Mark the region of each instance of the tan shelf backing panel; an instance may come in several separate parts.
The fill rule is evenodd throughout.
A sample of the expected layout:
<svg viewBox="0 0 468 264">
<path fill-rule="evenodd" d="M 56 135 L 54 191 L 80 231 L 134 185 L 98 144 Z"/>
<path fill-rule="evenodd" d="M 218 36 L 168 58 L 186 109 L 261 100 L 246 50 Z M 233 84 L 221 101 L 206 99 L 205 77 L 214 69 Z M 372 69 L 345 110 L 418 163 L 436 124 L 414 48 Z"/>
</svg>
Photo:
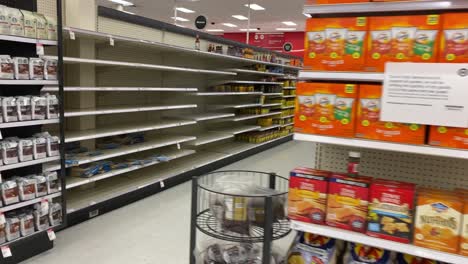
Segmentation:
<svg viewBox="0 0 468 264">
<path fill-rule="evenodd" d="M 37 0 L 37 12 L 44 15 L 55 18 L 57 17 L 57 1 L 55 0 Z"/>
<path fill-rule="evenodd" d="M 318 168 L 334 171 L 346 171 L 348 151 L 357 151 L 361 152 L 361 163 L 359 169 L 361 174 L 378 178 L 407 181 L 423 186 L 439 188 L 468 188 L 468 162 L 463 159 L 456 159 L 414 154 L 407 154 L 398 152 L 353 148 L 349 147 L 325 144 L 317 144 L 317 162 Z"/>
</svg>

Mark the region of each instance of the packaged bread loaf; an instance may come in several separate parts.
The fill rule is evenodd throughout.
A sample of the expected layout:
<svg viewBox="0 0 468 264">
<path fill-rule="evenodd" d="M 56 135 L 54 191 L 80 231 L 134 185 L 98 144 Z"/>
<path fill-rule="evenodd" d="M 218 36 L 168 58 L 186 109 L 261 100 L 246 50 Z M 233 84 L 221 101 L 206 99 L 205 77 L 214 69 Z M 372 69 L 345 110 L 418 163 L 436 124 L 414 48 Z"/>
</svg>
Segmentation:
<svg viewBox="0 0 468 264">
<path fill-rule="evenodd" d="M 14 79 L 14 65 L 13 61 L 9 55 L 0 55 L 0 79 Z"/>
<path fill-rule="evenodd" d="M 10 34 L 13 35 L 20 36 L 24 36 L 24 19 L 23 15 L 19 9 L 15 8 L 8 8 L 8 14 L 10 25 Z"/>
<path fill-rule="evenodd" d="M 44 60 L 40 58 L 30 58 L 29 61 L 29 79 L 34 80 L 43 80 L 44 78 Z"/>
<path fill-rule="evenodd" d="M 5 5 L 0 5 L 0 34 L 5 35 L 10 35 L 10 27 L 9 12 L 8 7 L 4 6 Z"/>
<path fill-rule="evenodd" d="M 29 59 L 24 57 L 13 57 L 14 65 L 14 67 L 15 79 L 19 80 L 22 79 L 26 80 L 29 79 Z"/>
<path fill-rule="evenodd" d="M 26 10 L 20 10 L 23 16 L 24 20 L 24 36 L 30 38 L 36 38 L 37 32 L 36 33 L 37 25 L 37 19 L 35 15 L 31 12 Z"/>
<path fill-rule="evenodd" d="M 20 202 L 19 201 L 19 192 L 17 183 L 13 180 L 9 180 L 1 183 L 1 192 L 4 205 L 8 205 L 12 204 Z"/>
</svg>

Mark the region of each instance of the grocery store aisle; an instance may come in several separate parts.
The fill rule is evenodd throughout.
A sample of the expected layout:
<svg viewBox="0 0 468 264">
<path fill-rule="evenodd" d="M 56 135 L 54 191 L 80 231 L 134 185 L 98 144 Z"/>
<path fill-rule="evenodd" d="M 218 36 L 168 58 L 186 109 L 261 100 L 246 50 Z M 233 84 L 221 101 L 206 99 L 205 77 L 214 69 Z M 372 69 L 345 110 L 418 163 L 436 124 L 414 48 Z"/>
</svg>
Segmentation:
<svg viewBox="0 0 468 264">
<path fill-rule="evenodd" d="M 23 263 L 32 264 L 73 264 L 77 263 L 124 264 L 132 263 L 137 264 L 188 264 L 188 258 L 190 215 L 190 190 L 191 183 L 187 182 L 176 187 L 78 225 L 69 228 L 59 233 L 55 244 L 55 248 Z M 221 169 L 237 169 L 265 171 L 273 171 L 286 176 L 291 169 L 297 166 L 313 166 L 315 158 L 313 151 L 314 143 L 292 141 L 227 166 Z"/>
</svg>

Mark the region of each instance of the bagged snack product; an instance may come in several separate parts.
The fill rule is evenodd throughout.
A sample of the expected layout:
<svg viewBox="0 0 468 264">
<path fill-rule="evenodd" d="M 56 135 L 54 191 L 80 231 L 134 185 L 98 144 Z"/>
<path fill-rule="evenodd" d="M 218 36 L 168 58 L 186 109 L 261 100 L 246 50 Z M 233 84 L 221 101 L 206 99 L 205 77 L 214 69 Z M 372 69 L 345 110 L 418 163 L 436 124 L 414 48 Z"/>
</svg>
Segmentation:
<svg viewBox="0 0 468 264">
<path fill-rule="evenodd" d="M 324 263 L 331 264 L 336 264 L 338 255 L 337 242 L 335 239 L 308 233 L 298 232 L 298 233 L 291 247 L 288 252 L 288 256 L 287 259 L 288 263 L 295 264 Z"/>
<path fill-rule="evenodd" d="M 57 203 L 52 203 L 49 209 L 49 221 L 51 226 L 55 226 L 61 224 L 62 222 L 62 208 L 61 204 Z"/>
<path fill-rule="evenodd" d="M 20 79 L 25 79 L 25 80 L 29 79 L 29 62 L 28 58 L 22 57 L 13 57 L 14 65 L 14 67 L 15 79 L 19 80 Z"/>
<path fill-rule="evenodd" d="M 300 102 L 296 100 L 295 115 L 295 128 L 296 132 L 315 134 L 320 134 L 333 136 L 354 137 L 354 124 L 356 104 L 356 97 L 358 92 L 357 85 L 353 84 L 325 83 L 297 83 L 297 94 L 300 98 L 301 96 L 314 97 L 313 111 L 308 110 L 313 106 L 308 104 L 306 112 L 304 106 L 297 106 Z"/>
<path fill-rule="evenodd" d="M 319 224 L 325 224 L 325 219 L 326 206 L 328 187 L 328 178 L 331 173 L 327 171 L 317 170 L 299 167 L 290 172 L 290 176 L 288 202 L 288 217 L 293 220 L 308 222 Z"/>
<path fill-rule="evenodd" d="M 9 164 L 18 163 L 19 160 L 18 155 L 18 142 L 5 140 L 1 142 L 1 147 L 3 160 L 3 164 Z"/>
<path fill-rule="evenodd" d="M 361 244 L 349 242 L 345 255 L 343 257 L 343 264 L 392 264 L 392 255 L 390 251 Z"/>
<path fill-rule="evenodd" d="M 58 156 L 59 154 L 59 148 L 60 140 L 58 136 L 51 136 L 47 137 L 47 156 L 51 157 L 54 156 Z"/>
<path fill-rule="evenodd" d="M 47 111 L 46 115 L 47 119 L 59 118 L 59 101 L 56 95 L 52 95 L 48 94 L 46 95 L 47 101 Z"/>
<path fill-rule="evenodd" d="M 34 213 L 33 211 L 34 216 L 34 220 L 35 226 L 37 231 L 41 231 L 45 230 L 50 227 L 49 226 L 49 203 L 46 201 L 34 205 Z"/>
<path fill-rule="evenodd" d="M 468 20 L 467 19 L 468 13 L 447 13 L 442 15 L 443 27 L 442 25 L 441 41 L 439 57 L 439 62 L 452 63 L 461 63 L 468 62 L 468 27 L 467 29 Z"/>
<path fill-rule="evenodd" d="M 20 36 L 24 36 L 24 19 L 23 15 L 19 9 L 13 8 L 7 8 L 10 25 L 10 34 L 13 35 Z"/>
<path fill-rule="evenodd" d="M 24 36 L 30 38 L 36 38 L 37 32 L 37 19 L 36 17 L 32 12 L 24 10 L 20 10 L 23 15 L 24 19 Z"/>
<path fill-rule="evenodd" d="M 2 105 L 3 121 L 6 122 L 17 122 L 18 120 L 18 108 L 15 97 L 3 97 L 2 99 L 1 97 Z"/>
<path fill-rule="evenodd" d="M 429 144 L 435 146 L 457 148 L 464 149 L 468 149 L 468 129 L 464 128 L 460 128 L 440 126 L 431 126 L 429 136 Z"/>
<path fill-rule="evenodd" d="M 2 244 L 6 242 L 6 223 L 0 223 L 0 243 L 2 243 Z"/>
<path fill-rule="evenodd" d="M 34 219 L 33 212 L 29 210 L 22 213 L 18 216 L 20 223 L 20 233 L 22 237 L 28 236 L 34 233 L 35 229 L 34 224 Z"/>
<path fill-rule="evenodd" d="M 57 40 L 57 23 L 56 19 L 48 16 L 44 16 L 47 22 L 47 39 L 50 40 Z"/>
<path fill-rule="evenodd" d="M 6 215 L 6 240 L 8 241 L 12 241 L 19 238 L 20 236 L 20 221 L 18 217 L 14 214 L 10 214 Z"/>
<path fill-rule="evenodd" d="M 35 120 L 41 120 L 46 118 L 47 106 L 47 99 L 46 97 L 38 96 L 32 96 L 31 100 L 32 110 L 32 119 Z"/>
<path fill-rule="evenodd" d="M 45 59 L 44 68 L 44 79 L 47 80 L 57 80 L 57 67 L 58 63 L 57 60 L 51 59 Z"/>
<path fill-rule="evenodd" d="M 34 148 L 32 139 L 20 139 L 18 142 L 18 158 L 20 162 L 29 161 L 29 160 L 33 160 L 33 148 Z"/>
<path fill-rule="evenodd" d="M 1 183 L 1 189 L 2 197 L 4 205 L 8 205 L 12 204 L 20 202 L 19 201 L 19 190 L 16 181 L 10 180 Z"/>
<path fill-rule="evenodd" d="M 307 96 L 308 95 L 304 95 L 302 96 L 298 96 L 298 102 L 299 106 L 298 113 L 299 115 L 309 117 L 313 117 L 315 112 L 315 96 L 311 95 Z"/>
<path fill-rule="evenodd" d="M 381 102 L 382 92 L 382 85 L 365 84 L 360 84 L 359 95 L 357 110 L 356 126 L 355 137 L 362 138 L 412 144 L 424 144 L 426 130 L 427 126 L 423 125 L 380 121 Z"/>
<path fill-rule="evenodd" d="M 46 158 L 47 156 L 47 139 L 44 137 L 34 137 L 33 140 L 33 155 L 34 159 L 39 159 Z"/>
<path fill-rule="evenodd" d="M 36 181 L 36 197 L 39 197 L 44 196 L 48 194 L 48 188 L 47 179 L 45 176 L 41 175 L 29 175 L 28 178 L 35 179 Z"/>
<path fill-rule="evenodd" d="M 453 195 L 445 194 L 439 191 L 433 191 L 428 190 L 418 193 L 415 222 L 414 239 L 413 241 L 414 245 L 453 253 L 458 253 L 461 228 L 461 221 L 463 206 L 463 202 L 457 197 Z"/>
<path fill-rule="evenodd" d="M 33 178 L 27 178 L 19 177 L 15 180 L 17 181 L 19 193 L 20 201 L 25 201 L 30 200 L 36 198 L 37 183 L 35 179 Z"/>
<path fill-rule="evenodd" d="M 409 183 L 385 180 L 376 180 L 371 184 L 367 234 L 371 236 L 377 237 L 404 243 L 410 243 L 413 218 L 415 188 L 414 184 Z"/>
<path fill-rule="evenodd" d="M 44 16 L 40 14 L 36 13 L 34 13 L 34 14 L 36 18 L 36 38 L 39 39 L 46 39 L 48 38 L 47 29 L 47 22 Z"/>
<path fill-rule="evenodd" d="M 372 178 L 364 176 L 352 177 L 341 174 L 333 174 L 329 180 L 329 186 L 326 217 L 326 224 L 332 226 L 354 231 L 359 232 L 365 232 L 367 227 L 366 221 L 368 212 L 369 193 L 369 189 Z"/>
<path fill-rule="evenodd" d="M 365 59 L 364 53 L 366 49 L 367 21 L 367 17 L 341 17 L 339 18 L 311 18 L 307 20 L 305 45 L 304 68 L 308 70 L 345 71 L 363 71 Z"/>
<path fill-rule="evenodd" d="M 32 118 L 32 114 L 31 97 L 27 96 L 18 96 L 20 97 L 16 97 L 17 111 L 18 117 L 18 121 L 24 121 L 31 120 Z"/>
<path fill-rule="evenodd" d="M 13 61 L 9 55 L 0 55 L 0 79 L 14 79 L 14 65 Z"/>
<path fill-rule="evenodd" d="M 10 23 L 8 11 L 8 7 L 4 6 L 5 5 L 0 5 L 0 34 L 6 35 L 10 35 Z"/>
<path fill-rule="evenodd" d="M 441 20 L 439 15 L 412 15 L 410 16 L 377 16 L 369 18 L 368 51 L 366 55 L 366 63 L 365 70 L 370 71 L 383 72 L 385 67 L 385 62 L 426 62 L 428 63 L 437 61 L 439 47 L 438 43 L 440 38 L 439 30 L 441 27 Z"/>
<path fill-rule="evenodd" d="M 44 78 L 44 60 L 43 60 L 40 58 L 30 58 L 29 61 L 29 79 L 34 80 L 43 80 Z"/>
<path fill-rule="evenodd" d="M 399 253 L 397 253 L 396 257 L 395 264 L 444 264 L 444 263 L 439 261 L 428 259 L 423 258 L 407 254 Z"/>
<path fill-rule="evenodd" d="M 50 194 L 55 193 L 59 191 L 60 184 L 57 172 L 44 172 L 44 176 L 46 177 L 47 181 L 47 192 Z"/>
</svg>

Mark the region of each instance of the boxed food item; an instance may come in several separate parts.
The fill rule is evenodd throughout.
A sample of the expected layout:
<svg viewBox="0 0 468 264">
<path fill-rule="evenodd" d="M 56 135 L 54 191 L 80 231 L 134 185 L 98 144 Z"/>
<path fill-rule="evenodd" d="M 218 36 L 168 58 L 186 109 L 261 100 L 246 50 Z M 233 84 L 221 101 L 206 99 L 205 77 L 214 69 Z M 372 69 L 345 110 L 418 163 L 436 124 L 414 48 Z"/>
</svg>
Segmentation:
<svg viewBox="0 0 468 264">
<path fill-rule="evenodd" d="M 372 179 L 373 178 L 364 176 L 351 177 L 341 174 L 335 174 L 329 178 L 329 192 L 327 204 L 326 223 L 328 225 L 359 232 L 365 232 L 367 227 L 366 221 L 368 213 L 369 193 L 370 184 Z"/>
<path fill-rule="evenodd" d="M 443 262 L 437 261 L 435 260 L 422 258 L 417 256 L 409 255 L 410 254 L 397 253 L 395 261 L 395 264 L 446 264 Z"/>
<path fill-rule="evenodd" d="M 460 128 L 440 126 L 431 126 L 429 136 L 429 144 L 435 146 L 457 148 L 464 149 L 468 149 L 468 128 Z"/>
<path fill-rule="evenodd" d="M 34 233 L 35 229 L 34 224 L 34 217 L 32 211 L 29 211 L 29 210 L 20 214 L 18 217 L 20 221 L 20 233 L 22 237 L 28 236 Z"/>
<path fill-rule="evenodd" d="M 20 236 L 20 221 L 18 217 L 13 213 L 9 213 L 11 214 L 7 214 L 6 219 L 6 240 L 8 241 L 12 241 L 19 238 Z"/>
<path fill-rule="evenodd" d="M 10 34 L 13 35 L 20 36 L 24 36 L 24 19 L 23 15 L 19 9 L 15 8 L 9 8 L 7 7 L 8 12 L 8 16 L 10 24 Z"/>
<path fill-rule="evenodd" d="M 9 12 L 9 8 L 3 5 L 0 5 L 0 34 L 5 35 L 10 35 L 10 27 Z"/>
<path fill-rule="evenodd" d="M 33 160 L 33 150 L 34 146 L 33 141 L 32 139 L 20 139 L 18 142 L 18 158 L 20 162 L 28 161 Z"/>
<path fill-rule="evenodd" d="M 458 197 L 448 194 L 444 194 L 439 191 L 429 191 L 418 192 L 416 211 L 414 237 L 413 243 L 415 245 L 452 253 L 458 253 L 460 240 L 463 203 Z"/>
<path fill-rule="evenodd" d="M 0 79 L 14 79 L 14 63 L 10 56 L 8 55 L 0 55 Z"/>
<path fill-rule="evenodd" d="M 392 255 L 390 251 L 379 248 L 369 246 L 357 243 L 350 242 L 345 253 L 343 257 L 343 264 L 393 264 Z"/>
<path fill-rule="evenodd" d="M 48 37 L 47 25 L 47 21 L 43 15 L 35 13 L 34 15 L 36 16 L 36 38 L 39 39 L 47 39 Z"/>
<path fill-rule="evenodd" d="M 2 107 L 3 119 L 4 122 L 17 122 L 18 120 L 18 109 L 15 97 L 2 97 L 1 100 Z"/>
<path fill-rule="evenodd" d="M 37 19 L 33 12 L 32 12 L 25 10 L 20 10 L 23 15 L 24 19 L 24 36 L 30 38 L 36 38 L 37 34 Z"/>
<path fill-rule="evenodd" d="M 297 86 L 297 92 L 299 99 L 296 103 L 295 111 L 295 128 L 296 132 L 346 137 L 354 137 L 356 101 L 358 90 L 357 85 L 353 84 L 327 83 L 299 83 Z"/>
<path fill-rule="evenodd" d="M 382 85 L 361 84 L 359 88 L 359 95 L 357 108 L 356 129 L 355 136 L 359 138 L 371 139 L 412 144 L 425 144 L 426 125 L 422 125 L 380 121 L 382 89 Z"/>
<path fill-rule="evenodd" d="M 4 164 L 12 164 L 17 163 L 19 162 L 18 153 L 18 142 L 15 141 L 11 141 L 3 140 L 0 145 L 2 153 L 3 163 Z"/>
<path fill-rule="evenodd" d="M 19 197 L 19 191 L 17 182 L 12 180 L 8 180 L 1 183 L 1 191 L 3 202 L 4 205 L 8 205 L 20 202 Z"/>
<path fill-rule="evenodd" d="M 287 263 L 294 263 L 292 264 L 301 263 L 319 263 L 336 264 L 339 252 L 336 240 L 332 238 L 321 236 L 309 233 L 299 232 L 296 237 L 291 247 L 288 252 Z"/>
<path fill-rule="evenodd" d="M 438 57 L 439 43 L 440 36 L 439 31 L 441 27 L 440 15 L 412 15 L 410 16 L 387 16 L 373 17 L 369 18 L 369 24 L 368 49 L 366 57 L 366 71 L 384 72 L 386 62 L 436 62 Z"/>
<path fill-rule="evenodd" d="M 44 78 L 44 60 L 43 60 L 40 58 L 30 58 L 29 61 L 29 79 L 34 80 L 43 80 Z"/>
<path fill-rule="evenodd" d="M 295 220 L 320 224 L 325 224 L 325 219 L 326 206 L 328 187 L 328 178 L 331 173 L 327 171 L 318 170 L 306 168 L 297 168 L 290 172 L 288 203 L 288 215 L 290 219 Z"/>
<path fill-rule="evenodd" d="M 57 23 L 56 19 L 48 16 L 44 16 L 47 22 L 47 39 L 50 40 L 57 40 Z"/>
<path fill-rule="evenodd" d="M 404 243 L 410 243 L 411 239 L 411 232 L 413 225 L 413 218 L 415 185 L 410 183 L 385 180 L 376 180 L 371 184 L 370 193 L 370 200 L 368 216 L 368 223 L 367 234 L 371 236 L 377 237 Z"/>
<path fill-rule="evenodd" d="M 448 13 L 442 15 L 443 25 L 442 27 L 439 58 L 438 62 L 451 63 L 464 63 L 468 62 L 468 18 L 468 13 Z"/>
<path fill-rule="evenodd" d="M 363 71 L 365 59 L 367 27 L 367 17 L 343 17 L 341 18 L 311 18 L 307 20 L 306 31 L 304 69 L 315 70 L 344 71 Z"/>
<path fill-rule="evenodd" d="M 32 96 L 31 100 L 32 110 L 32 119 L 35 120 L 41 120 L 46 118 L 47 106 L 47 98 L 42 96 Z"/>
<path fill-rule="evenodd" d="M 27 121 L 32 119 L 32 114 L 31 97 L 27 96 L 18 96 L 20 97 L 16 97 L 17 111 L 18 117 L 18 121 Z"/>
<path fill-rule="evenodd" d="M 45 59 L 44 66 L 44 79 L 47 80 L 57 80 L 57 67 L 58 63 L 57 60 L 53 59 Z"/>
<path fill-rule="evenodd" d="M 13 57 L 14 65 L 14 69 L 15 79 L 19 80 L 20 79 L 29 79 L 29 59 L 24 57 Z"/>
</svg>

